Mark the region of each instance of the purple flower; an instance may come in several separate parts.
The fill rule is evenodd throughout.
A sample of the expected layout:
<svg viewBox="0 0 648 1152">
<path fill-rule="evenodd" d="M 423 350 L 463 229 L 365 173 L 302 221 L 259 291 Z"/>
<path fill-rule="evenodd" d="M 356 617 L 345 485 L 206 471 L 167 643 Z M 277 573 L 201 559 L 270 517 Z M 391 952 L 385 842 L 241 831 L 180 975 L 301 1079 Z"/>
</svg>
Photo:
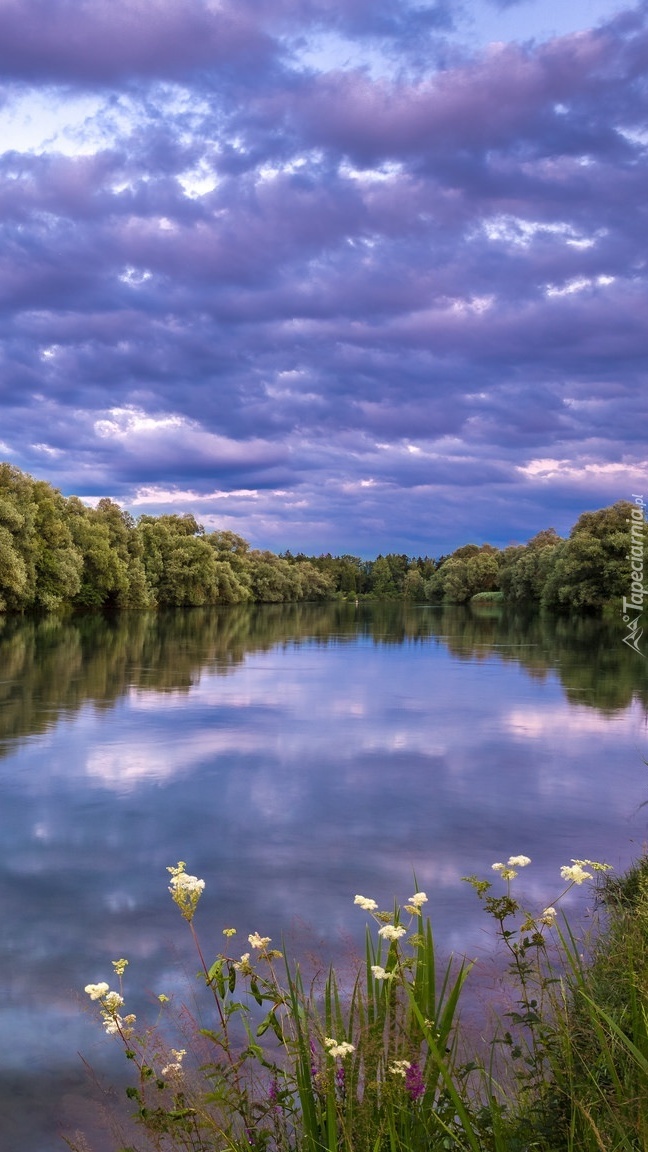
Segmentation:
<svg viewBox="0 0 648 1152">
<path fill-rule="evenodd" d="M 416 1102 L 425 1094 L 425 1084 L 422 1072 L 420 1067 L 417 1062 L 412 1062 L 405 1072 L 405 1088 L 412 1101 Z"/>
<path fill-rule="evenodd" d="M 271 1082 L 268 1093 L 268 1097 L 272 1111 L 276 1113 L 280 1112 L 279 1097 L 279 1089 L 276 1077 Z"/>
</svg>

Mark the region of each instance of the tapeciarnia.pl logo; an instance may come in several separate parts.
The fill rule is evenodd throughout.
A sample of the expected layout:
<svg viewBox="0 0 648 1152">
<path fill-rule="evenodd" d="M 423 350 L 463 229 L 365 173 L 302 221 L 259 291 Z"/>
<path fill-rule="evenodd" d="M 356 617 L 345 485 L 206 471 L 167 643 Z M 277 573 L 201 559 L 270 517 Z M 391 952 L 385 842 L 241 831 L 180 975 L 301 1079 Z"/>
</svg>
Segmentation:
<svg viewBox="0 0 648 1152">
<path fill-rule="evenodd" d="M 642 617 L 644 597 L 647 593 L 644 587 L 644 552 L 645 508 L 643 496 L 633 494 L 634 504 L 628 522 L 630 526 L 630 547 L 627 557 L 630 561 L 631 573 L 630 596 L 622 598 L 622 618 L 628 629 L 627 635 L 623 639 L 623 643 L 634 649 L 639 655 L 646 656 L 638 646 L 644 630 L 640 625 Z"/>
</svg>

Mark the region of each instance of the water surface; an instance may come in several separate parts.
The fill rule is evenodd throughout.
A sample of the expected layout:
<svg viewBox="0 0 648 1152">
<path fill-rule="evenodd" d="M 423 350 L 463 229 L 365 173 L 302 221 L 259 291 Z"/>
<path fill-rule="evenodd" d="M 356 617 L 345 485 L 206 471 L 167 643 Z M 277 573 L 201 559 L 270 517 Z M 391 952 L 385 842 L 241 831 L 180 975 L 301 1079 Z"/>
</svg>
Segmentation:
<svg viewBox="0 0 648 1152">
<path fill-rule="evenodd" d="M 209 948 L 220 949 L 222 927 L 235 925 L 243 943 L 252 930 L 325 955 L 346 954 L 362 941 L 365 918 L 352 902 L 357 891 L 388 906 L 411 895 L 415 870 L 444 948 L 479 956 L 487 946 L 482 915 L 461 876 L 488 872 L 492 862 L 520 852 L 533 857 L 524 890 L 545 906 L 558 894 L 558 868 L 575 857 L 603 858 L 622 868 L 640 850 L 645 831 L 647 662 L 624 645 L 617 624 L 513 617 L 497 611 L 422 607 L 329 605 L 210 610 L 0 622 L 1 961 L 5 988 L 0 1010 L 0 1103 L 8 1131 L 7 1152 L 48 1152 L 63 1148 L 60 1131 L 94 1123 L 79 1050 L 100 1073 L 108 1067 L 113 1049 L 82 1005 L 84 984 L 110 978 L 110 959 L 129 957 L 129 1007 L 145 1015 L 156 993 L 184 990 L 184 972 L 194 972 L 181 921 L 168 895 L 166 866 L 181 859 L 207 883 L 197 922 Z"/>
</svg>

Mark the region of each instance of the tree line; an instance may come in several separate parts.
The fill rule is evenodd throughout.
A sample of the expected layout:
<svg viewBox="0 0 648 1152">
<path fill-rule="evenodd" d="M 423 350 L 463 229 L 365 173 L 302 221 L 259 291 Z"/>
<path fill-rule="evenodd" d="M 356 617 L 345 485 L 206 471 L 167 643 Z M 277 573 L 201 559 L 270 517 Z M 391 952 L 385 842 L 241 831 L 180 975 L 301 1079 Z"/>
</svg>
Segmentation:
<svg viewBox="0 0 648 1152">
<path fill-rule="evenodd" d="M 295 562 L 307 561 L 331 579 L 338 595 L 435 603 L 465 604 L 471 601 L 502 601 L 519 606 L 529 604 L 553 610 L 597 611 L 630 597 L 638 574 L 648 569 L 648 555 L 643 506 L 621 500 L 606 508 L 581 514 L 567 539 L 560 537 L 552 527 L 541 531 L 526 544 L 499 549 L 489 544 L 467 544 L 435 559 L 391 554 L 367 562 L 352 556 L 283 556 Z"/>
<path fill-rule="evenodd" d="M 107 497 L 92 507 L 7 463 L 0 463 L 0 612 L 53 611 L 63 607 L 137 609 L 161 607 L 361 599 L 463 604 L 475 599 L 501 599 L 516 604 L 533 603 L 554 609 L 596 610 L 629 594 L 632 577 L 630 555 L 637 556 L 638 539 L 644 556 L 643 508 L 639 533 L 636 506 L 626 501 L 581 516 L 566 540 L 548 528 L 526 544 L 500 549 L 488 544 L 468 544 L 437 558 L 391 553 L 368 561 L 352 555 L 277 554 L 252 548 L 244 538 L 228 530 L 205 531 L 192 514 L 133 517 Z"/>
</svg>

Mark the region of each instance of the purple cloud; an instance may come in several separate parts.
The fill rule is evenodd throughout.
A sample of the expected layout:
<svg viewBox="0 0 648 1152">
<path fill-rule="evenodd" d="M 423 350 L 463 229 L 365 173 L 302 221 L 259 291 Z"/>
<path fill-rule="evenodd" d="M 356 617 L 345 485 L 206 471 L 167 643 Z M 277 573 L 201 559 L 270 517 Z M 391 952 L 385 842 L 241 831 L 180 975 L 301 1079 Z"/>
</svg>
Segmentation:
<svg viewBox="0 0 648 1152">
<path fill-rule="evenodd" d="M 40 84 L 44 82 L 107 84 L 130 76 L 172 78 L 189 75 L 198 69 L 231 68 L 233 63 L 253 68 L 265 65 L 272 53 L 272 43 L 262 29 L 233 5 L 211 5 L 200 0 L 151 0 L 145 6 L 125 0 L 8 0 L 0 8 L 0 65 L 4 76 Z"/>
<path fill-rule="evenodd" d="M 440 552 L 476 536 L 504 544 L 552 524 L 566 532 L 580 511 L 639 491 L 648 473 L 642 432 L 646 418 L 646 117 L 647 6 L 640 3 L 595 29 L 548 40 L 462 51 L 448 38 L 445 65 L 433 51 L 426 72 L 413 65 L 412 47 L 423 32 L 442 40 L 450 21 L 444 5 L 418 9 L 375 2 L 210 5 L 193 0 L 157 4 L 154 15 L 131 3 L 77 5 L 74 23 L 67 4 L 29 2 L 0 11 L 0 58 L 6 79 L 3 114 L 11 147 L 0 153 L 0 433 L 1 456 L 80 495 L 112 495 L 134 510 L 196 510 L 205 522 L 226 522 L 265 547 L 324 547 Z M 330 68 L 298 48 L 314 35 L 345 39 L 367 53 L 365 65 Z M 30 132 L 51 94 L 61 112 L 38 146 L 21 146 L 19 112 Z M 73 130 L 64 118 L 72 95 L 91 102 Z"/>
</svg>

